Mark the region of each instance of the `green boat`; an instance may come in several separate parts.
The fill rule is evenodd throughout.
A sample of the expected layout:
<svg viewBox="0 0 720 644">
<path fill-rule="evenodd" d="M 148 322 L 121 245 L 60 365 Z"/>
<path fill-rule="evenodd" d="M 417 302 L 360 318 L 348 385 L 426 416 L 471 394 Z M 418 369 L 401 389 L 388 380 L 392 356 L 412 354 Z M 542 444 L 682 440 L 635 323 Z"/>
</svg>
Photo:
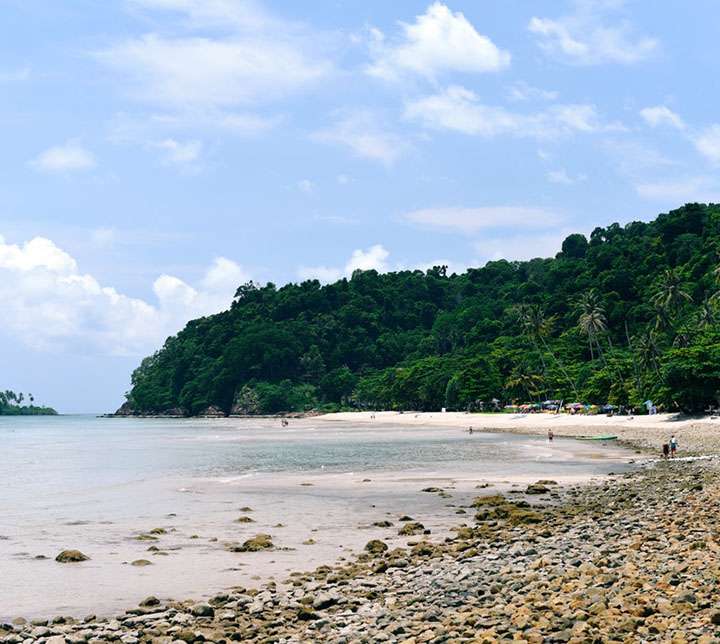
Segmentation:
<svg viewBox="0 0 720 644">
<path fill-rule="evenodd" d="M 609 440 L 616 439 L 619 437 L 616 435 L 601 435 L 599 436 L 598 436 L 577 437 L 577 440 Z"/>
</svg>

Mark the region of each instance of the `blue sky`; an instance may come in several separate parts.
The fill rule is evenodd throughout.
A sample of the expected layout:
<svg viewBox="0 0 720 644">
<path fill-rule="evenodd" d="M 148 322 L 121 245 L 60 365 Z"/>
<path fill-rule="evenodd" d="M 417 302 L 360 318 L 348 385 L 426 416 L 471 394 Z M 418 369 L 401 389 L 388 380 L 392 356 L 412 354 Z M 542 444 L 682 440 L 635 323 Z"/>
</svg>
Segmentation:
<svg viewBox="0 0 720 644">
<path fill-rule="evenodd" d="M 519 259 L 554 255 L 565 235 L 618 221 L 645 220 L 689 201 L 720 201 L 720 120 L 717 78 L 720 55 L 720 6 L 708 0 L 690 2 L 463 0 L 443 2 L 180 0 L 32 0 L 0 0 L 0 117 L 3 128 L 0 228 L 0 387 L 33 392 L 37 399 L 65 411 L 110 411 L 122 402 L 132 368 L 191 318 L 225 309 L 237 285 L 248 280 L 280 284 L 315 277 L 329 282 L 360 268 L 424 268 L 443 262 L 457 272 L 496 258 Z"/>
</svg>

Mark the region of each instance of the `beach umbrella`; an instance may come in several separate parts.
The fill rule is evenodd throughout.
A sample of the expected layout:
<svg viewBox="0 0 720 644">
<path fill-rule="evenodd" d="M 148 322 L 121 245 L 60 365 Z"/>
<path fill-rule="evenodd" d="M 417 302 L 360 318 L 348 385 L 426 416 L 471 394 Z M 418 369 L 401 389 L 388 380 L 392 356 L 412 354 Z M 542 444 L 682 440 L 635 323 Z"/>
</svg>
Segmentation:
<svg viewBox="0 0 720 644">
<path fill-rule="evenodd" d="M 610 404 L 606 404 L 604 407 L 604 409 L 614 409 L 617 407 L 614 405 Z"/>
</svg>

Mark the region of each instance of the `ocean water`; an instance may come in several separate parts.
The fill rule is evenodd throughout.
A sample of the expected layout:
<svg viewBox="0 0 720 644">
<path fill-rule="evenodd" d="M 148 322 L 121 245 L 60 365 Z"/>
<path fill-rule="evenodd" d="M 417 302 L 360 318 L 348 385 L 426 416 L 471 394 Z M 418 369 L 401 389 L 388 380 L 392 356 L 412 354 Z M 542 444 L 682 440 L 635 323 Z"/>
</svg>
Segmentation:
<svg viewBox="0 0 720 644">
<path fill-rule="evenodd" d="M 148 596 L 200 599 L 228 587 L 256 585 L 269 578 L 284 579 L 292 570 L 307 570 L 359 551 L 370 538 L 397 539 L 397 518 L 409 513 L 438 535 L 459 522 L 456 509 L 477 495 L 476 484 L 487 482 L 500 487 L 546 478 L 570 482 L 626 469 L 631 455 L 615 447 L 557 439 L 550 445 L 545 438 L 475 432 L 472 436 L 456 428 L 424 428 L 379 424 L 372 427 L 305 419 L 283 428 L 276 419 L 107 419 L 88 416 L 0 417 L 0 506 L 0 620 L 94 613 L 110 616 Z M 271 534 L 279 550 L 266 553 L 230 553 L 226 546 L 261 533 Z M 91 558 L 82 564 L 59 564 L 53 558 L 67 548 L 79 549 Z M 157 527 L 166 531 L 151 542 L 136 539 Z M 426 486 L 443 487 L 451 498 L 420 492 Z M 381 519 L 395 520 L 395 527 L 382 530 L 371 525 Z M 130 566 L 138 558 L 153 562 L 149 567 Z M 252 517 L 252 523 L 236 523 L 240 516 Z"/>
</svg>

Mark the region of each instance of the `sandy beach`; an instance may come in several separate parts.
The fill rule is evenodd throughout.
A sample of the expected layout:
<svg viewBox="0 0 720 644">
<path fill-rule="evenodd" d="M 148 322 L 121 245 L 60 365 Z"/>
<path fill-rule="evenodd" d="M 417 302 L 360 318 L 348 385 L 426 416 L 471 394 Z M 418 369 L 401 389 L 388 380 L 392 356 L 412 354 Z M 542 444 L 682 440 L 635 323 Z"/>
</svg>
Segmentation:
<svg viewBox="0 0 720 644">
<path fill-rule="evenodd" d="M 541 413 L 524 415 L 503 413 L 490 414 L 486 413 L 448 412 L 350 412 L 324 415 L 313 420 L 321 422 L 350 421 L 358 424 L 387 423 L 433 427 L 457 427 L 466 431 L 470 426 L 475 431 L 501 432 L 534 435 L 546 435 L 551 428 L 555 436 L 578 437 L 582 436 L 617 435 L 619 441 L 630 444 L 649 453 L 659 454 L 663 443 L 673 435 L 677 438 L 679 446 L 678 456 L 720 455 L 720 417 L 688 417 L 677 414 L 662 414 L 638 416 L 577 415 Z"/>
</svg>

